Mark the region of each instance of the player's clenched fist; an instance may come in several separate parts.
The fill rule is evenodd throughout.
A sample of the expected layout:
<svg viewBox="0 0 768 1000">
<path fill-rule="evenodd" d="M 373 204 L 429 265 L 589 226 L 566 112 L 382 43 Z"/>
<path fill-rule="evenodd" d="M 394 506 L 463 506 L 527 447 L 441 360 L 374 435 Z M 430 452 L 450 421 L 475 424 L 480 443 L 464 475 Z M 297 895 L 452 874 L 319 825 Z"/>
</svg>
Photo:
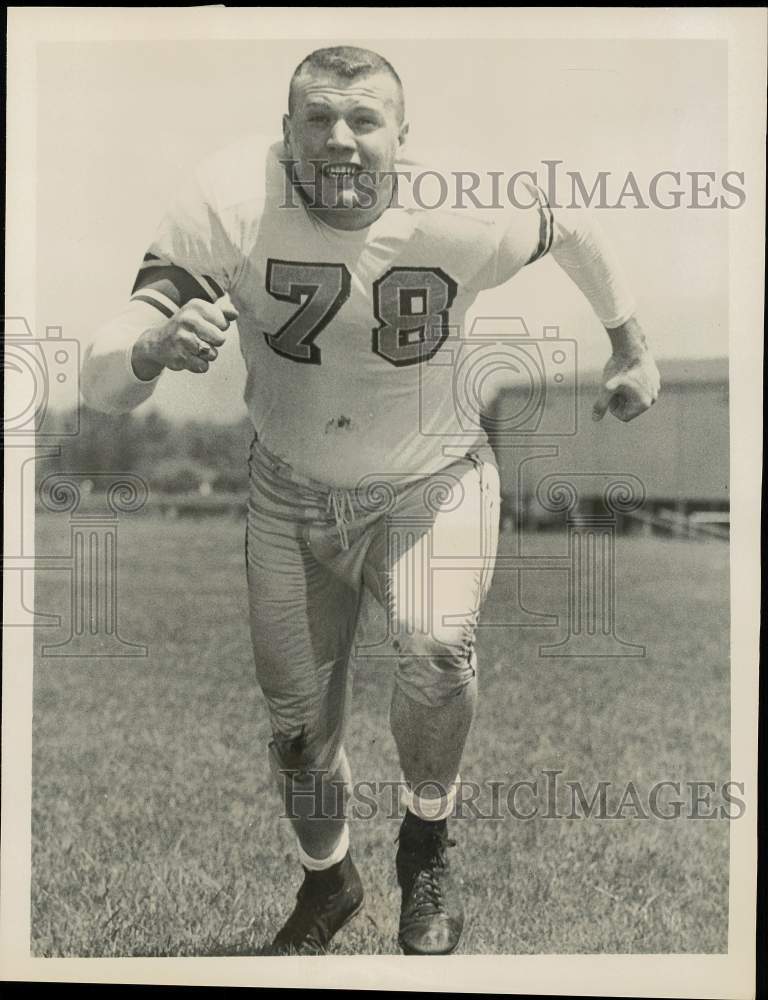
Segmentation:
<svg viewBox="0 0 768 1000">
<path fill-rule="evenodd" d="M 224 333 L 232 321 L 238 319 L 238 313 L 230 303 L 223 299 L 214 304 L 201 299 L 193 299 L 184 305 L 164 324 L 146 331 L 135 345 L 132 356 L 133 368 L 139 378 L 152 378 L 165 368 L 175 371 L 187 370 L 196 373 L 205 373 L 218 355 L 218 348 L 225 343 Z"/>
<path fill-rule="evenodd" d="M 608 410 L 622 422 L 628 422 L 647 410 L 656 402 L 660 389 L 660 375 L 638 324 L 633 319 L 619 329 L 610 331 L 615 351 L 604 367 L 602 387 L 593 408 L 593 420 L 601 420 Z"/>
</svg>

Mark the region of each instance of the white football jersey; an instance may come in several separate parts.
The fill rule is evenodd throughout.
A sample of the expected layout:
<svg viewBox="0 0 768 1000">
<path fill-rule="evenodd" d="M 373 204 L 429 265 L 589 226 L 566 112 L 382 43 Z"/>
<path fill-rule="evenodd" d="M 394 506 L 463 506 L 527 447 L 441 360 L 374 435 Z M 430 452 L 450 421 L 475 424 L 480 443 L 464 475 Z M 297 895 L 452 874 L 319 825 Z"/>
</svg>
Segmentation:
<svg viewBox="0 0 768 1000">
<path fill-rule="evenodd" d="M 192 297 L 214 301 L 226 294 L 238 311 L 240 345 L 247 371 L 245 402 L 261 444 L 301 474 L 332 486 L 352 487 L 367 476 L 406 477 L 435 473 L 484 438 L 478 415 L 456 399 L 454 379 L 466 312 L 481 290 L 497 285 L 549 250 L 553 233 L 552 212 L 537 188 L 532 209 L 422 208 L 414 201 L 411 184 L 400 184 L 395 202 L 372 225 L 358 231 L 340 231 L 318 220 L 290 187 L 282 144 L 249 138 L 207 159 L 165 217 L 138 274 L 131 297 L 152 304 L 168 316 Z M 397 171 L 420 172 L 424 167 L 402 160 Z"/>
</svg>

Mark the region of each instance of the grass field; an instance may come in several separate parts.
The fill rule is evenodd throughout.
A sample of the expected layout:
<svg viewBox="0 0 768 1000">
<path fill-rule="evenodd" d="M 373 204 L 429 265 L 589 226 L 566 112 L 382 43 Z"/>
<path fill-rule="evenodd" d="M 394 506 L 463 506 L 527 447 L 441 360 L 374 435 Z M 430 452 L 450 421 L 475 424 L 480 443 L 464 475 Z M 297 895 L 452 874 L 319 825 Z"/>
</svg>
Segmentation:
<svg viewBox="0 0 768 1000">
<path fill-rule="evenodd" d="M 32 952 L 44 956 L 257 955 L 290 910 L 300 876 L 288 821 L 276 822 L 278 803 L 266 770 L 267 719 L 252 673 L 242 549 L 243 524 L 231 518 L 165 522 L 144 513 L 121 519 L 119 545 L 121 637 L 150 647 L 147 658 L 56 659 L 38 656 L 35 668 L 33 815 Z M 644 659 L 540 658 L 537 645 L 559 639 L 558 628 L 487 628 L 479 630 L 480 706 L 462 769 L 463 779 L 481 782 L 540 779 L 543 769 L 559 769 L 588 788 L 601 780 L 646 789 L 661 780 L 725 782 L 729 777 L 728 548 L 723 544 L 621 536 L 617 541 L 617 630 L 622 638 L 648 646 Z M 467 923 L 462 953 L 586 953 L 722 952 L 728 948 L 728 820 L 516 819 L 508 815 L 501 819 L 460 818 L 451 826 L 460 846 L 451 855 L 466 889 Z M 367 891 L 366 910 L 339 935 L 334 950 L 344 954 L 395 953 L 399 897 L 394 880 L 396 817 L 352 821 L 352 839 Z M 367 658 L 357 665 L 355 711 L 347 746 L 357 780 L 395 780 L 400 776 L 387 723 L 391 662 Z M 525 575 L 526 606 L 562 614 L 565 604 L 566 574 L 542 571 Z M 37 609 L 69 616 L 68 574 L 48 570 L 37 574 Z M 70 536 L 67 515 L 38 517 L 38 553 L 65 553 Z M 502 622 L 511 581 L 500 573 L 487 601 L 484 622 Z M 527 540 L 530 551 L 565 552 L 565 535 L 541 535 Z M 65 627 L 39 630 L 37 644 L 65 639 Z M 378 609 L 368 607 L 362 627 L 372 633 L 381 623 Z"/>
</svg>

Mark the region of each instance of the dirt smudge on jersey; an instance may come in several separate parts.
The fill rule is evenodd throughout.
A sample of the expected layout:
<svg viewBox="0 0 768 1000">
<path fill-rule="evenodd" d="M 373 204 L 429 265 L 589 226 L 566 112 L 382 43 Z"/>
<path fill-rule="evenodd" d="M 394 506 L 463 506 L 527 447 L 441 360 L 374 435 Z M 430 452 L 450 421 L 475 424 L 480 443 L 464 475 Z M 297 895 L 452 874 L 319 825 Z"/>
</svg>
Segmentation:
<svg viewBox="0 0 768 1000">
<path fill-rule="evenodd" d="M 345 429 L 348 430 L 352 430 L 352 419 L 343 414 L 337 417 L 334 417 L 327 421 L 325 428 L 325 435 L 333 431 Z"/>
</svg>

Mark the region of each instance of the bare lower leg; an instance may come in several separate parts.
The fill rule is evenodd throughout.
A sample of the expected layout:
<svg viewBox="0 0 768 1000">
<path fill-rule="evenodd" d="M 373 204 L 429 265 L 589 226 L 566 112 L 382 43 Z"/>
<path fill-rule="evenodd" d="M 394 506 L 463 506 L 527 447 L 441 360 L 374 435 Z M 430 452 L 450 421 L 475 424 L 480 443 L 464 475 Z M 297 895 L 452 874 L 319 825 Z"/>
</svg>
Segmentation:
<svg viewBox="0 0 768 1000">
<path fill-rule="evenodd" d="M 419 794 L 425 799 L 441 797 L 441 789 L 446 790 L 457 778 L 464 748 L 474 715 L 477 698 L 477 686 L 474 678 L 450 702 L 440 706 L 429 706 L 416 702 L 405 694 L 396 686 L 393 693 L 390 712 L 390 724 L 397 747 L 403 775 L 412 790 L 423 783 L 435 783 L 435 788 L 427 784 Z"/>
<path fill-rule="evenodd" d="M 343 749 L 335 770 L 327 772 L 292 770 L 285 770 L 272 758 L 272 768 L 278 783 L 285 810 L 284 815 L 289 817 L 303 851 L 313 859 L 322 860 L 329 857 L 337 846 L 345 828 L 345 810 L 351 779 L 350 767 Z"/>
</svg>

